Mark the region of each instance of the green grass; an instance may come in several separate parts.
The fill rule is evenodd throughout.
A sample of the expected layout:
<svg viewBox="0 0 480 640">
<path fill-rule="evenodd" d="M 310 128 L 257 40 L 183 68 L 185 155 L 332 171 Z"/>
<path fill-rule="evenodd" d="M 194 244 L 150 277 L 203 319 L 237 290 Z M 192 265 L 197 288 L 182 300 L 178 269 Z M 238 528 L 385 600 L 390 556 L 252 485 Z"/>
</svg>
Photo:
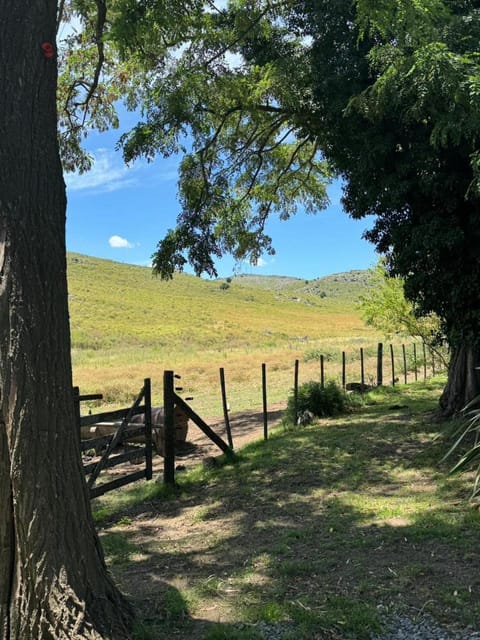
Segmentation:
<svg viewBox="0 0 480 640">
<path fill-rule="evenodd" d="M 260 441 L 243 449 L 236 463 L 213 469 L 197 468 L 178 477 L 179 486 L 174 496 L 155 493 L 117 501 L 114 509 L 108 495 L 96 501 L 96 509 L 111 509 L 100 525 L 102 536 L 120 532 L 128 547 L 106 554 L 118 582 L 136 604 L 144 636 L 161 640 L 176 635 L 197 640 L 221 638 L 257 639 L 264 624 L 282 630 L 284 640 L 306 640 L 312 637 L 366 639 L 379 630 L 384 621 L 380 613 L 404 612 L 414 618 L 428 612 L 445 624 L 480 625 L 480 563 L 477 552 L 480 533 L 480 515 L 467 505 L 471 479 L 467 476 L 450 477 L 440 460 L 448 445 L 443 435 L 450 425 L 437 422 L 431 414 L 445 379 L 440 378 L 425 384 L 377 389 L 368 394 L 354 413 L 324 420 L 302 428 L 276 429 L 267 443 Z"/>
<path fill-rule="evenodd" d="M 133 555 L 138 551 L 135 545 L 133 545 L 122 533 L 114 532 L 105 534 L 101 538 L 102 544 L 105 554 L 111 565 L 121 565 L 127 563 L 132 560 Z"/>
</svg>

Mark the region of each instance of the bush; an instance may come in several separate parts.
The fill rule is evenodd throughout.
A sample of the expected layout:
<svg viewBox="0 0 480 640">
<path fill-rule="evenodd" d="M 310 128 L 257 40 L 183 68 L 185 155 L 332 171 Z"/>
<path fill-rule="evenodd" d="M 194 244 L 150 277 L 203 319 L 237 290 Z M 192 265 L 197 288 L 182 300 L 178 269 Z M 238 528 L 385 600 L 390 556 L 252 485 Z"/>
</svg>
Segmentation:
<svg viewBox="0 0 480 640">
<path fill-rule="evenodd" d="M 332 361 L 335 359 L 340 359 L 341 355 L 340 351 L 332 352 L 326 352 L 319 349 L 313 349 L 306 352 L 303 357 L 303 362 L 308 362 L 314 360 L 320 360 L 322 354 L 324 357 L 324 361 L 327 362 Z"/>
<path fill-rule="evenodd" d="M 318 417 L 323 417 L 335 415 L 345 411 L 348 401 L 347 396 L 341 387 L 335 381 L 331 380 L 326 382 L 323 389 L 320 382 L 310 381 L 300 385 L 298 390 L 297 415 L 295 415 L 295 400 L 293 390 L 287 401 L 287 408 L 285 414 L 285 422 L 292 424 L 296 424 L 298 415 L 308 411 Z"/>
</svg>

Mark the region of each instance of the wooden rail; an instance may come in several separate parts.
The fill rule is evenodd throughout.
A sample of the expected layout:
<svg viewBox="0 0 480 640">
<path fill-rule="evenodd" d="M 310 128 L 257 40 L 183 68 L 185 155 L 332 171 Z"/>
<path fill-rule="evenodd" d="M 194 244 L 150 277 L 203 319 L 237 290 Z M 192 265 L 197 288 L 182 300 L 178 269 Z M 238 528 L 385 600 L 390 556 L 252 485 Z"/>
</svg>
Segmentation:
<svg viewBox="0 0 480 640">
<path fill-rule="evenodd" d="M 114 422 L 115 430 L 112 434 L 81 441 L 81 452 L 95 448 L 106 447 L 99 460 L 87 463 L 83 466 L 91 499 L 107 492 L 140 479 L 150 480 L 153 474 L 152 463 L 152 428 L 151 405 L 151 390 L 150 379 L 146 378 L 140 392 L 132 406 L 114 411 L 104 412 L 92 415 L 81 416 L 80 403 L 84 401 L 98 400 L 103 398 L 101 394 L 94 394 L 80 395 L 78 387 L 73 390 L 78 429 L 104 422 Z M 132 473 L 127 473 L 122 476 L 95 486 L 102 471 L 139 458 L 144 458 L 144 467 Z M 144 445 L 119 454 L 115 451 L 119 445 L 124 445 L 130 438 L 144 436 Z M 135 415 L 145 415 L 143 424 L 130 423 Z"/>
</svg>

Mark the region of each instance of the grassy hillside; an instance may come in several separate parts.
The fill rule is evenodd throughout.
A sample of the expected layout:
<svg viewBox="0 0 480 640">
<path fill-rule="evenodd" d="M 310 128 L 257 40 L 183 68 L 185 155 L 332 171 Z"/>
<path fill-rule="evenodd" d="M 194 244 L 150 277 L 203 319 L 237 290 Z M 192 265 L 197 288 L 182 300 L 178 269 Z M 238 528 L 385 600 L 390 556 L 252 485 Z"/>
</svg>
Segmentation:
<svg viewBox="0 0 480 640">
<path fill-rule="evenodd" d="M 153 377 L 159 394 L 164 368 L 184 372 L 190 394 L 205 395 L 212 386 L 217 389 L 218 366 L 230 367 L 232 382 L 241 386 L 256 385 L 257 368 L 266 360 L 274 371 L 290 371 L 295 358 L 308 359 L 307 355 L 319 349 L 329 353 L 347 348 L 354 338 L 363 340 L 362 345 L 376 339 L 361 319 L 355 305 L 359 293 L 365 286 L 363 272 L 351 272 L 309 282 L 292 278 L 240 276 L 227 280 L 206 280 L 180 274 L 168 283 L 153 277 L 149 269 L 71 253 L 68 257 L 69 294 L 75 383 L 85 392 L 104 392 L 107 403 L 124 402 L 130 399 L 145 377 Z M 289 377 L 281 397 L 291 385 Z M 250 398 L 241 401 L 248 407 Z"/>
<path fill-rule="evenodd" d="M 353 295 L 348 279 L 342 280 L 336 288 L 326 279 L 317 280 L 307 285 L 304 280 L 289 278 L 234 277 L 230 283 L 224 280 L 206 280 L 187 275 L 176 275 L 171 282 L 164 282 L 152 276 L 150 269 L 73 254 L 69 257 L 69 286 L 73 341 L 76 349 L 97 351 L 114 346 L 163 346 L 165 350 L 186 351 L 209 348 L 229 348 L 278 346 L 289 340 L 307 336 L 311 339 L 340 336 L 351 336 L 353 332 L 363 332 L 365 327 L 354 307 L 357 296 Z M 329 292 L 326 297 L 321 295 L 326 288 Z"/>
</svg>

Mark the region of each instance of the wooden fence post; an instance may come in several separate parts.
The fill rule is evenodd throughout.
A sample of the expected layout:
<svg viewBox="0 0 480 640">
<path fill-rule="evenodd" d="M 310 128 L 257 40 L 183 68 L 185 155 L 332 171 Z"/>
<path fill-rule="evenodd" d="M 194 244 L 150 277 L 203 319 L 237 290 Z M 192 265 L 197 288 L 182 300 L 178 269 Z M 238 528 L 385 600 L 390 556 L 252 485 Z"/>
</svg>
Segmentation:
<svg viewBox="0 0 480 640">
<path fill-rule="evenodd" d="M 422 343 L 423 351 L 423 362 L 424 376 L 424 380 L 428 379 L 427 378 L 427 370 L 426 351 L 426 347 L 425 342 Z"/>
<path fill-rule="evenodd" d="M 175 434 L 174 411 L 175 396 L 174 383 L 174 371 L 164 371 L 164 376 L 163 380 L 164 388 L 164 484 L 172 486 L 175 484 Z"/>
<path fill-rule="evenodd" d="M 363 393 L 365 389 L 365 384 L 364 363 L 364 351 L 362 346 L 360 349 L 360 355 L 361 375 L 361 387 Z"/>
<path fill-rule="evenodd" d="M 395 371 L 394 352 L 393 346 L 394 345 L 390 344 L 391 363 L 392 377 L 392 386 L 395 386 Z"/>
<path fill-rule="evenodd" d="M 342 387 L 345 391 L 346 387 L 346 355 L 345 351 L 342 351 Z"/>
<path fill-rule="evenodd" d="M 297 359 L 295 360 L 294 375 L 294 422 L 296 426 L 298 417 L 298 395 L 299 373 L 299 360 Z"/>
<path fill-rule="evenodd" d="M 417 360 L 416 344 L 414 342 L 413 347 L 413 351 L 414 369 L 415 381 L 419 380 L 418 379 Z"/>
<path fill-rule="evenodd" d="M 325 386 L 324 363 L 324 355 L 320 355 L 320 379 L 321 387 L 323 390 Z"/>
<path fill-rule="evenodd" d="M 377 386 L 382 386 L 383 384 L 383 345 L 382 343 L 378 343 L 377 354 Z"/>
<path fill-rule="evenodd" d="M 435 355 L 432 349 L 431 353 L 432 361 L 432 375 L 435 376 L 436 374 L 436 370 Z"/>
<path fill-rule="evenodd" d="M 406 353 L 406 349 L 404 344 L 402 344 L 403 361 L 404 375 L 404 383 L 407 384 L 407 364 Z"/>
<path fill-rule="evenodd" d="M 264 362 L 262 365 L 262 389 L 263 411 L 264 438 L 265 442 L 268 438 L 268 420 L 267 397 L 267 388 L 266 369 L 266 365 Z"/>
<path fill-rule="evenodd" d="M 222 402 L 224 417 L 225 426 L 226 430 L 228 443 L 231 449 L 233 450 L 233 443 L 231 431 L 231 427 L 229 417 L 228 406 L 226 394 L 225 375 L 223 366 L 220 370 L 220 381 L 222 398 Z"/>
</svg>

